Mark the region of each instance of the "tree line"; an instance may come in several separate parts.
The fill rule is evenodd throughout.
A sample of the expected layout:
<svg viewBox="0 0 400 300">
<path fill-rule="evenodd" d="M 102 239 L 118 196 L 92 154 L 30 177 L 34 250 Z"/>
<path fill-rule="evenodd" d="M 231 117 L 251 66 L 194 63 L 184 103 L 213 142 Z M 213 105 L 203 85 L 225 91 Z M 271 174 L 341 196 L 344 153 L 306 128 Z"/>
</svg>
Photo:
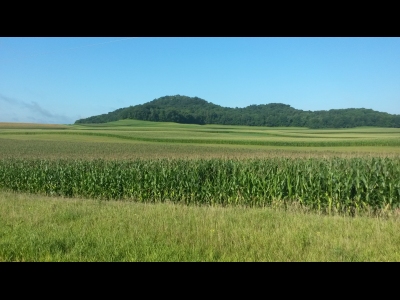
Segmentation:
<svg viewBox="0 0 400 300">
<path fill-rule="evenodd" d="M 188 124 L 201 124 L 242 125 L 255 126 L 284 127 L 332 128 L 348 128 L 362 126 L 393 127 L 400 128 L 400 115 L 394 115 L 363 108 L 333 109 L 326 111 L 305 111 L 296 109 L 287 104 L 274 103 L 258 105 L 252 105 L 242 108 L 235 108 L 223 107 L 206 101 L 197 97 L 191 97 L 177 95 L 173 96 L 165 96 L 141 105 L 132 106 L 118 109 L 108 113 L 77 120 L 74 124 L 97 123 L 103 123 L 125 119 L 132 119 L 148 121 L 165 122 L 172 122 Z"/>
</svg>

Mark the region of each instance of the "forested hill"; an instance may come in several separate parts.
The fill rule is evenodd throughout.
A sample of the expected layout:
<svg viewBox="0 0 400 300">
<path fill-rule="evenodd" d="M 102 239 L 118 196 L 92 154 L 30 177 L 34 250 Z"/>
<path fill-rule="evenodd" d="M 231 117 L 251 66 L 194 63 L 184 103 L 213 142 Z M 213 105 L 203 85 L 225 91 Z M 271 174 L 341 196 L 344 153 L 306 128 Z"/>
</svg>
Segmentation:
<svg viewBox="0 0 400 300">
<path fill-rule="evenodd" d="M 141 105 L 132 106 L 118 109 L 112 112 L 83 119 L 77 120 L 74 124 L 95 123 L 103 123 L 125 119 L 132 119 L 149 121 L 172 122 L 191 124 L 213 124 L 285 127 L 290 126 L 316 128 L 346 128 L 362 126 L 395 127 L 400 128 L 400 115 L 393 115 L 364 108 L 332 109 L 328 111 L 304 111 L 293 108 L 289 105 L 274 103 L 259 105 L 251 105 L 244 108 L 233 108 L 223 107 L 206 101 L 197 97 L 191 97 L 177 95 L 162 97 Z"/>
</svg>

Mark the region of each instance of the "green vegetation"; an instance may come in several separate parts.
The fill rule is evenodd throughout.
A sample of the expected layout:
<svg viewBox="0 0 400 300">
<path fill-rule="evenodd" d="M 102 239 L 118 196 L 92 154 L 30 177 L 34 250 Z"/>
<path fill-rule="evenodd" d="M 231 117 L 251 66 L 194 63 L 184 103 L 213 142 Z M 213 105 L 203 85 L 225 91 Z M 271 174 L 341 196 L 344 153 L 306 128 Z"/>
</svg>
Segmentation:
<svg viewBox="0 0 400 300">
<path fill-rule="evenodd" d="M 0 128 L 3 129 L 66 129 L 69 127 L 65 125 L 53 124 L 46 124 L 26 123 L 12 123 L 0 122 Z"/>
<path fill-rule="evenodd" d="M 348 129 L 309 129 L 297 127 L 282 127 L 203 125 L 131 120 L 127 119 L 104 124 L 52 125 L 0 124 L 0 261 L 399 261 L 400 145 L 400 128 L 363 127 Z"/>
<path fill-rule="evenodd" d="M 400 207 L 400 160 L 387 158 L 311 159 L 270 158 L 266 159 L 234 160 L 215 159 L 199 160 L 151 160 L 111 161 L 97 160 L 93 161 L 45 160 L 0 160 L 0 189 L 69 197 L 84 197 L 100 199 L 130 199 L 141 202 L 181 202 L 186 204 L 268 206 L 274 201 L 297 202 L 304 206 L 323 211 L 342 210 L 351 211 L 368 208 L 379 209 L 387 207 L 394 209 Z"/>
<path fill-rule="evenodd" d="M 262 146 L 258 149 L 269 149 L 265 146 L 273 148 L 297 149 L 301 147 L 315 148 L 329 150 L 339 147 L 357 147 L 357 149 L 368 147 L 379 147 L 380 151 L 388 148 L 397 149 L 400 145 L 400 129 L 394 128 L 384 128 L 364 127 L 352 129 L 320 130 L 313 130 L 302 128 L 295 128 L 281 127 L 271 128 L 252 126 L 224 126 L 183 124 L 126 120 L 103 124 L 96 124 L 74 125 L 62 130 L 24 130 L 0 129 L 0 138 L 17 140 L 65 140 L 72 141 L 76 140 L 82 142 L 87 141 L 122 142 L 147 143 L 148 145 L 156 143 L 166 145 L 178 144 L 203 145 L 213 145 L 224 148 L 228 145 L 241 146 Z"/>
<path fill-rule="evenodd" d="M 161 202 L 168 201 L 185 203 L 260 206 L 268 205 L 277 200 L 287 203 L 296 202 L 319 211 L 354 211 L 366 208 L 379 209 L 384 207 L 397 208 L 400 201 L 400 188 L 398 180 L 400 176 L 399 146 L 400 129 L 369 128 L 318 130 L 295 128 L 275 128 L 236 126 L 189 125 L 128 120 L 101 125 L 74 125 L 62 130 L 16 129 L 0 128 L 0 187 L 8 190 L 74 197 L 83 197 L 103 199 L 129 199 L 145 202 Z"/>
<path fill-rule="evenodd" d="M 393 216 L 379 217 L 357 216 L 353 217 L 339 216 L 326 216 L 303 211 L 297 207 L 289 207 L 285 210 L 278 208 L 262 208 L 189 206 L 167 203 L 149 204 L 121 201 L 99 201 L 87 199 L 67 199 L 0 192 L 0 261 L 400 261 L 400 228 L 399 215 L 393 212 Z"/>
<path fill-rule="evenodd" d="M 244 108 L 234 108 L 222 107 L 206 101 L 197 97 L 191 97 L 176 95 L 174 96 L 165 96 L 141 105 L 132 106 L 125 108 L 121 108 L 109 113 L 78 120 L 74 124 L 103 123 L 126 119 L 131 119 L 160 122 L 172 122 L 188 124 L 211 124 L 286 127 L 331 128 L 347 128 L 363 126 L 395 127 L 400 129 L 400 115 L 393 115 L 364 108 L 356 109 L 352 108 L 346 109 L 332 109 L 328 111 L 317 111 L 313 112 L 309 111 L 298 110 L 288 105 L 276 103 L 272 103 L 264 105 L 251 105 Z"/>
</svg>

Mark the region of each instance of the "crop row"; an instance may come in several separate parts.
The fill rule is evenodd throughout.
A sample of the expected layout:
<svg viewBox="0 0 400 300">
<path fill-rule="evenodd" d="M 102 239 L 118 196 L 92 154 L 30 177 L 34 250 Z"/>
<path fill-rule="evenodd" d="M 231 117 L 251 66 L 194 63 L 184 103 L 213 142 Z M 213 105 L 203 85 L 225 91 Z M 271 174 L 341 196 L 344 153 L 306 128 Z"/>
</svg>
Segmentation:
<svg viewBox="0 0 400 300">
<path fill-rule="evenodd" d="M 85 197 L 101 199 L 129 199 L 145 202 L 156 202 L 168 201 L 198 204 L 234 204 L 254 206 L 264 206 L 276 201 L 295 201 L 311 208 L 318 209 L 370 207 L 381 208 L 389 206 L 395 208 L 400 207 L 400 160 L 395 158 L 333 158 L 327 159 L 315 158 L 305 159 L 271 158 L 269 159 L 248 159 L 244 160 L 228 159 L 171 160 L 165 159 L 118 161 L 94 160 L 90 161 L 76 160 L 42 160 L 6 159 L 0 160 L 0 188 L 15 191 L 74 197 Z"/>
<path fill-rule="evenodd" d="M 179 143 L 202 144 L 220 144 L 243 145 L 275 146 L 313 147 L 336 147 L 359 146 L 400 146 L 400 140 L 396 138 L 376 139 L 363 139 L 333 140 L 325 141 L 321 140 L 309 141 L 303 141 L 289 140 L 293 137 L 287 137 L 287 140 L 273 140 L 269 139 L 261 140 L 252 140 L 230 139 L 223 138 L 221 139 L 191 138 L 173 138 L 151 137 L 135 136 L 131 135 L 108 133 L 99 132 L 67 131 L 26 131 L 22 132 L 0 132 L 1 135 L 34 135 L 47 134 L 81 136 L 93 136 L 111 138 L 126 140 L 147 142 L 168 143 Z M 264 137 L 268 138 L 268 134 Z"/>
</svg>

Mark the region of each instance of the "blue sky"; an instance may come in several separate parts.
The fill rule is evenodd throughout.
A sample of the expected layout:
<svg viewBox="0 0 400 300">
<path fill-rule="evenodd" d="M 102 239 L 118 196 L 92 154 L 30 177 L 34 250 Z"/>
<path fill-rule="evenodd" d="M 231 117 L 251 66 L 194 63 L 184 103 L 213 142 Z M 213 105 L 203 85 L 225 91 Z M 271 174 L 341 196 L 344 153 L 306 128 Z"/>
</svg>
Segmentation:
<svg viewBox="0 0 400 300">
<path fill-rule="evenodd" d="M 225 107 L 243 107 L 253 104 L 283 103 L 302 110 L 324 110 L 344 108 L 368 108 L 393 114 L 400 114 L 400 38 L 302 37 L 291 38 L 267 37 L 223 37 L 135 38 L 113 37 L 106 38 L 36 37 L 23 38 L 1 37 L 0 42 L 0 122 L 22 122 L 71 124 L 78 119 L 109 112 L 119 108 L 145 103 L 166 95 L 182 95 L 200 98 Z"/>
</svg>

